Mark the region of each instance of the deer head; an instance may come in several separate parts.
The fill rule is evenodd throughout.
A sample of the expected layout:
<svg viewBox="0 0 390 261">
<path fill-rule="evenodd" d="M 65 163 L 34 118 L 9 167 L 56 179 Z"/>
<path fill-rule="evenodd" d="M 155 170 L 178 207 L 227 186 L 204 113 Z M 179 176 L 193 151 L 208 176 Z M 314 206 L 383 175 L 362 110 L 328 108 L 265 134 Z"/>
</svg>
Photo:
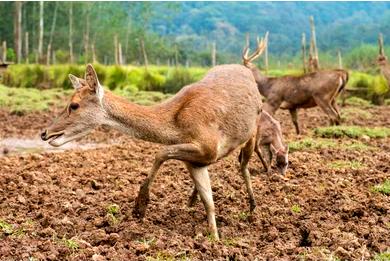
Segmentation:
<svg viewBox="0 0 390 261">
<path fill-rule="evenodd" d="M 243 65 L 247 67 L 252 68 L 256 66 L 252 64 L 252 61 L 256 59 L 257 57 L 261 56 L 265 49 L 268 43 L 268 33 L 267 31 L 264 37 L 264 38 L 259 39 L 259 37 L 257 37 L 257 48 L 255 52 L 249 56 L 249 42 L 248 40 L 245 47 L 244 47 L 242 55 Z"/>
<path fill-rule="evenodd" d="M 71 141 L 82 137 L 86 135 L 102 123 L 105 116 L 105 112 L 102 106 L 102 101 L 104 93 L 103 87 L 99 83 L 96 73 L 92 65 L 88 64 L 86 69 L 85 78 L 84 80 L 73 75 L 68 75 L 71 81 L 75 91 L 62 113 L 56 118 L 50 126 L 41 133 L 41 140 L 48 141 L 50 145 L 57 147 Z"/>
</svg>

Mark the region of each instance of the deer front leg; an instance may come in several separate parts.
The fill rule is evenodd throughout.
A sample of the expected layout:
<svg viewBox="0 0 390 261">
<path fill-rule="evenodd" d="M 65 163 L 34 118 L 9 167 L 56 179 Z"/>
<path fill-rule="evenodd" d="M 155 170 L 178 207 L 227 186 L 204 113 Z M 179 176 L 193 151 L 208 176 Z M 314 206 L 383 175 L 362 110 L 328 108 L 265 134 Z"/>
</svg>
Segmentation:
<svg viewBox="0 0 390 261">
<path fill-rule="evenodd" d="M 256 143 L 255 137 L 251 138 L 246 144 L 244 148 L 242 148 L 241 153 L 240 170 L 245 182 L 247 190 L 248 196 L 249 194 L 249 200 L 250 210 L 252 213 L 256 206 L 251 182 L 250 178 L 250 174 L 248 168 L 248 164 L 251 156 L 254 150 Z"/>
<path fill-rule="evenodd" d="M 264 168 L 265 168 L 266 172 L 269 172 L 269 166 L 265 160 L 263 156 L 259 147 L 259 144 L 256 144 L 255 149 L 256 154 L 257 154 L 261 161 Z"/>
<path fill-rule="evenodd" d="M 180 144 L 166 147 L 156 155 L 153 166 L 148 176 L 145 180 L 141 187 L 137 198 L 135 202 L 135 207 L 133 211 L 133 215 L 140 218 L 144 217 L 147 205 L 150 199 L 149 195 L 150 187 L 154 180 L 160 167 L 166 160 L 173 159 L 179 160 L 187 162 L 195 162 L 200 163 L 206 165 L 210 164 L 214 160 L 212 153 L 208 153 L 207 151 L 201 149 L 197 146 L 193 144 Z"/>
<path fill-rule="evenodd" d="M 296 131 L 296 132 L 299 136 L 300 132 L 300 130 L 298 120 L 298 116 L 297 109 L 289 109 L 290 114 L 292 119 L 292 121 L 295 127 Z"/>
<path fill-rule="evenodd" d="M 204 205 L 207 215 L 210 232 L 214 239 L 219 240 L 219 237 L 217 229 L 215 214 L 215 210 L 214 203 L 212 195 L 212 191 L 207 166 L 203 167 L 197 167 L 190 163 L 187 163 L 187 167 L 195 184 L 196 190 L 198 191 Z"/>
</svg>

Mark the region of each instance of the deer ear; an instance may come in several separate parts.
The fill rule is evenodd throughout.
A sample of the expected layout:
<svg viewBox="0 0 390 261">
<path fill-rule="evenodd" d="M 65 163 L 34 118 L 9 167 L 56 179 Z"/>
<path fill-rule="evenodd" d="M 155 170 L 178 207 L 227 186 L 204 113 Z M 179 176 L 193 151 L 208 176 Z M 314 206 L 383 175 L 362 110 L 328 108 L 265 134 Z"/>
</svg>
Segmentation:
<svg viewBox="0 0 390 261">
<path fill-rule="evenodd" d="M 88 64 L 86 68 L 85 79 L 89 87 L 96 92 L 98 91 L 98 89 L 100 86 L 95 69 L 93 67 L 91 64 Z"/>
<path fill-rule="evenodd" d="M 73 86 L 76 90 L 80 88 L 81 88 L 82 85 L 80 81 L 81 79 L 71 74 L 68 75 L 71 82 Z"/>
</svg>

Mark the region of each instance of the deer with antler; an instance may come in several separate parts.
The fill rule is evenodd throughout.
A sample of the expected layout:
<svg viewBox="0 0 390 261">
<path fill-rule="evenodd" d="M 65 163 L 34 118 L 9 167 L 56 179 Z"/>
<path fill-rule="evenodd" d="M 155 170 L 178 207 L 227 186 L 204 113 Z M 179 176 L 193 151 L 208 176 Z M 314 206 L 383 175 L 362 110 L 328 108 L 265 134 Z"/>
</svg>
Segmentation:
<svg viewBox="0 0 390 261">
<path fill-rule="evenodd" d="M 257 50 L 250 56 L 248 43 L 244 49 L 242 56 L 243 64 L 251 70 L 256 81 L 259 91 L 266 99 L 263 109 L 273 115 L 279 108 L 289 110 L 294 125 L 297 133 L 300 134 L 300 130 L 298 122 L 298 115 L 297 110 L 301 108 L 309 108 L 318 106 L 327 114 L 330 119 L 331 124 L 340 124 L 341 119 L 338 107 L 335 100 L 345 87 L 348 80 L 348 75 L 347 71 L 339 69 L 331 70 L 322 70 L 298 76 L 266 77 L 260 71 L 252 62 L 264 52 L 267 42 L 257 39 Z"/>
<path fill-rule="evenodd" d="M 256 86 L 255 80 L 250 70 L 241 65 L 223 65 L 212 68 L 202 80 L 183 88 L 174 96 L 162 103 L 152 106 L 143 106 L 132 103 L 104 89 L 100 84 L 96 73 L 92 65 L 88 65 L 84 79 L 70 75 L 70 80 L 75 88 L 75 92 L 64 110 L 53 122 L 48 128 L 41 133 L 41 138 L 53 146 L 60 146 L 68 142 L 82 137 L 86 135 L 98 126 L 108 126 L 126 133 L 135 138 L 167 145 L 157 153 L 152 167 L 146 179 L 142 185 L 135 203 L 134 215 L 138 217 L 144 217 L 149 198 L 149 191 L 160 167 L 166 161 L 172 159 L 183 161 L 187 168 L 206 209 L 209 227 L 213 236 L 218 240 L 218 235 L 215 217 L 215 210 L 208 171 L 208 166 L 229 155 L 235 149 L 242 146 L 242 156 L 240 170 L 245 182 L 248 194 L 251 212 L 256 207 L 249 172 L 247 167 L 249 159 L 254 149 L 257 123 L 261 109 L 261 98 Z"/>
</svg>

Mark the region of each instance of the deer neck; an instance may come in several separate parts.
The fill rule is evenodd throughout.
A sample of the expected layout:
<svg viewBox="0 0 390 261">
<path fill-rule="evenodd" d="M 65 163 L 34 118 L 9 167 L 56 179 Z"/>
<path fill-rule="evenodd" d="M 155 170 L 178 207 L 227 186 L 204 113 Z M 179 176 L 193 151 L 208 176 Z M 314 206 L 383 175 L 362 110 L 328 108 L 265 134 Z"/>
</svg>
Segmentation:
<svg viewBox="0 0 390 261">
<path fill-rule="evenodd" d="M 159 108 L 155 106 L 143 106 L 129 102 L 123 98 L 115 95 L 110 92 L 106 91 L 102 100 L 102 106 L 105 111 L 105 118 L 104 125 L 107 125 L 131 136 L 135 138 L 157 143 L 166 144 L 176 144 L 179 138 L 175 128 L 172 127 L 169 111 L 164 108 Z"/>
<path fill-rule="evenodd" d="M 269 91 L 269 83 L 268 85 L 269 78 L 261 73 L 261 71 L 255 66 L 253 66 L 249 69 L 251 69 L 253 75 L 258 86 L 258 89 L 262 96 L 267 97 L 268 97 Z"/>
</svg>

